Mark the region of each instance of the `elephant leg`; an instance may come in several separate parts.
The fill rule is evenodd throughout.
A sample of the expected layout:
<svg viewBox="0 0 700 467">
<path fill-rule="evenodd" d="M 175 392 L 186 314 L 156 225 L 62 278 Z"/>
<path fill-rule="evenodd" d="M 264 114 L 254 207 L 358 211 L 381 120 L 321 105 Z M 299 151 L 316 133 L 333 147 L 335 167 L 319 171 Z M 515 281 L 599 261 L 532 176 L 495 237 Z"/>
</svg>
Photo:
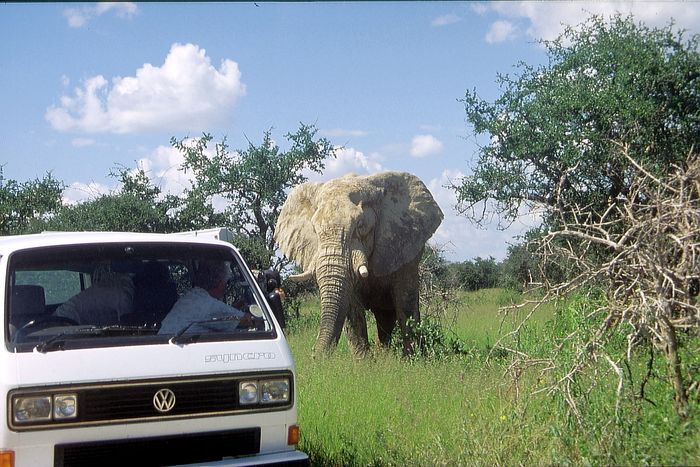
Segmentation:
<svg viewBox="0 0 700 467">
<path fill-rule="evenodd" d="M 404 355 L 412 355 L 420 343 L 416 342 L 409 327 L 409 320 L 413 320 L 414 324 L 420 322 L 419 301 L 419 296 L 418 261 L 406 266 L 398 275 L 392 293 L 392 299 L 396 312 L 396 317 L 402 334 Z"/>
<path fill-rule="evenodd" d="M 400 304 L 397 304 L 397 320 L 402 333 L 403 345 L 403 351 L 404 355 L 411 355 L 415 352 L 416 348 L 420 343 L 415 341 L 409 322 L 412 321 L 414 327 L 420 320 L 420 316 L 418 308 L 418 294 L 416 290 L 415 296 L 415 300 L 409 301 L 409 297 L 402 299 Z"/>
<path fill-rule="evenodd" d="M 393 309 L 384 308 L 380 309 L 373 309 L 377 326 L 377 332 L 379 344 L 382 346 L 389 346 L 391 342 L 391 338 L 396 325 L 396 314 Z"/>
<path fill-rule="evenodd" d="M 369 342 L 367 330 L 367 326 L 364 309 L 354 309 L 349 311 L 345 327 L 348 341 L 351 349 L 356 357 L 363 357 L 369 350 Z"/>
</svg>

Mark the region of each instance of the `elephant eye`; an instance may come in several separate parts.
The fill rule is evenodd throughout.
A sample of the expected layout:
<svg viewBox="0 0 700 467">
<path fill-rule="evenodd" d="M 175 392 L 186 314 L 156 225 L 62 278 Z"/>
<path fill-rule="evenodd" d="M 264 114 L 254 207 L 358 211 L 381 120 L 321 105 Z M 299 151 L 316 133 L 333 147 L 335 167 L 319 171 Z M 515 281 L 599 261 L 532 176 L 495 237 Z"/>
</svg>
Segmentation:
<svg viewBox="0 0 700 467">
<path fill-rule="evenodd" d="M 357 232 L 360 237 L 365 237 L 368 232 L 367 226 L 365 221 L 361 218 L 358 222 L 356 228 Z"/>
<path fill-rule="evenodd" d="M 364 237 L 369 234 L 372 229 L 373 222 L 369 222 L 369 220 L 365 214 L 358 220 L 357 227 L 358 234 L 362 237 Z"/>
</svg>

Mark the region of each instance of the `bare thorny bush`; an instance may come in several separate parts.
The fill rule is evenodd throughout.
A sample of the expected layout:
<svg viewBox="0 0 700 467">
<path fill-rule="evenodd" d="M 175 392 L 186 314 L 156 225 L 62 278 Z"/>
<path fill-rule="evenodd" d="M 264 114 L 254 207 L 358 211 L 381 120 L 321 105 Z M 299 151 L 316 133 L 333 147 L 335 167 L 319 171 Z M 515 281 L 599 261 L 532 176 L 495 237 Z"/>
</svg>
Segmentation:
<svg viewBox="0 0 700 467">
<path fill-rule="evenodd" d="M 419 300 L 421 308 L 421 316 L 431 318 L 440 319 L 451 313 L 455 304 L 457 288 L 447 283 L 440 276 L 440 272 L 444 250 L 441 246 L 430 245 L 426 250 L 419 264 L 419 273 L 420 283 Z"/>
<path fill-rule="evenodd" d="M 509 369 L 517 377 L 527 368 L 540 368 L 540 372 L 560 375 L 542 391 L 561 391 L 576 419 L 582 420 L 577 401 L 577 379 L 587 369 L 600 368 L 597 364 L 600 360 L 617 379 L 617 415 L 625 386 L 630 384 L 631 372 L 626 377 L 624 369 L 634 352 L 641 353 L 646 346 L 648 358 L 646 375 L 639 384 L 637 397 L 644 398 L 644 388 L 650 377 L 654 355 L 663 357 L 674 393 L 674 408 L 682 421 L 689 415 L 689 400 L 698 396 L 700 385 L 699 376 L 682 363 L 680 352 L 684 337 L 697 335 L 700 328 L 700 310 L 696 301 L 700 282 L 700 160 L 696 154 L 690 154 L 684 167 L 673 167 L 665 179 L 659 179 L 629 156 L 627 149 L 621 146 L 622 153 L 631 164 L 631 191 L 611 201 L 604 213 L 595 212 L 586 206 L 566 205 L 561 201 L 554 210 L 561 228 L 546 234 L 535 245 L 542 269 L 553 264 L 568 264 L 571 278 L 562 283 L 549 282 L 543 272 L 543 282 L 536 285 L 541 298 L 531 301 L 535 306 L 511 335 L 516 335 L 537 306 L 548 301 L 569 296 L 572 292 L 594 288 L 602 291 L 605 296 L 586 318 L 595 325 L 593 329 L 573 331 L 560 342 L 551 357 L 536 358 L 514 349 L 515 359 Z M 621 332 L 626 338 L 626 355 L 607 351 L 606 344 Z M 562 369 L 556 354 L 568 343 L 577 342 L 574 359 L 561 359 L 568 365 Z M 505 335 L 501 347 L 507 349 Z M 567 181 L 562 177 L 560 188 Z M 598 381 L 605 375 L 597 374 Z"/>
</svg>

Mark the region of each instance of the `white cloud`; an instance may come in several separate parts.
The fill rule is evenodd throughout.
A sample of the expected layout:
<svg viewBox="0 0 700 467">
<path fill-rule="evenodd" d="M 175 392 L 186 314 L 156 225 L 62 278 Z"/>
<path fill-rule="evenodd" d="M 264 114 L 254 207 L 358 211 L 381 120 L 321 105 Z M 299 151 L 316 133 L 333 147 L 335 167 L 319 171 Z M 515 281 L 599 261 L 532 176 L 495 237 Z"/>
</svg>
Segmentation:
<svg viewBox="0 0 700 467">
<path fill-rule="evenodd" d="M 411 156 L 420 158 L 432 155 L 436 155 L 441 153 L 443 149 L 443 143 L 431 135 L 428 134 L 424 135 L 416 135 L 412 140 L 410 152 Z"/>
<path fill-rule="evenodd" d="M 69 27 L 78 28 L 83 27 L 92 19 L 111 11 L 121 18 L 130 18 L 137 14 L 138 10 L 137 5 L 132 2 L 101 2 L 92 7 L 85 6 L 80 8 L 71 8 L 64 10 L 63 15 L 67 19 Z"/>
<path fill-rule="evenodd" d="M 330 159 L 325 162 L 326 167 L 322 175 L 309 171 L 305 171 L 304 174 L 309 180 L 318 182 L 325 181 L 342 176 L 349 173 L 354 173 L 360 175 L 374 174 L 385 170 L 381 163 L 382 157 L 378 154 L 374 153 L 366 156 L 364 153 L 353 148 L 341 148 L 337 150 L 335 159 Z"/>
<path fill-rule="evenodd" d="M 148 155 L 137 162 L 137 167 L 143 170 L 154 185 L 160 187 L 162 195 L 172 194 L 175 195 L 182 195 L 185 190 L 191 188 L 194 177 L 192 171 L 185 172 L 180 169 L 184 161 L 184 155 L 176 149 L 170 146 L 163 146 L 159 146 Z M 215 195 L 210 199 L 215 212 L 223 212 L 228 206 L 230 201 L 220 195 Z M 203 153 L 208 157 L 212 157 L 215 151 L 208 147 Z M 187 146 L 194 143 L 195 139 L 183 140 L 183 144 Z"/>
<path fill-rule="evenodd" d="M 320 130 L 319 133 L 321 136 L 328 137 L 363 137 L 369 134 L 367 131 L 361 130 L 352 130 L 336 128 L 337 129 L 332 129 Z"/>
<path fill-rule="evenodd" d="M 127 18 L 131 17 L 137 13 L 137 7 L 136 3 L 130 2 L 99 2 L 95 8 L 97 15 L 101 15 L 109 11 L 114 11 L 117 16 Z"/>
<path fill-rule="evenodd" d="M 454 14 L 447 14 L 435 18 L 431 21 L 431 25 L 435 27 L 439 27 L 448 25 L 456 23 L 462 20 L 462 18 Z"/>
<path fill-rule="evenodd" d="M 106 186 L 95 182 L 86 183 L 80 182 L 74 182 L 65 189 L 62 194 L 62 200 L 65 205 L 73 205 L 80 202 L 94 199 L 102 195 L 110 193 L 111 189 Z"/>
<path fill-rule="evenodd" d="M 641 21 L 649 26 L 664 27 L 673 18 L 677 26 L 692 32 L 700 32 L 700 9 L 697 2 L 634 1 L 616 2 L 598 2 L 582 1 L 560 2 L 499 2 L 479 3 L 471 8 L 478 14 L 496 13 L 500 18 L 497 22 L 510 23 L 513 28 L 512 34 L 499 36 L 506 40 L 519 39 L 523 30 L 530 39 L 555 39 L 563 32 L 565 25 L 576 25 L 581 23 L 592 14 L 608 17 L 618 12 L 624 15 L 633 14 L 636 21 Z M 502 30 L 504 25 L 498 26 L 494 24 L 487 34 L 493 42 L 497 42 L 497 30 Z"/>
<path fill-rule="evenodd" d="M 153 185 L 161 189 L 161 198 L 168 194 L 177 195 L 182 195 L 184 191 L 192 186 L 193 176 L 191 171 L 185 172 L 179 169 L 184 161 L 184 155 L 173 147 L 160 145 L 136 162 L 136 167 L 130 171 L 134 175 L 139 169 L 143 170 Z M 102 195 L 117 192 L 121 189 L 120 184 L 108 187 L 94 182 L 90 183 L 74 182 L 63 192 L 63 203 L 71 205 L 86 201 L 93 200 Z M 216 212 L 223 212 L 230 202 L 224 197 L 217 195 L 210 200 Z M 204 155 L 213 156 L 213 150 L 207 149 Z M 186 145 L 193 143 L 194 139 L 182 141 Z"/>
<path fill-rule="evenodd" d="M 77 9 L 72 8 L 70 9 L 64 10 L 64 16 L 66 17 L 69 26 L 75 28 L 79 28 L 83 26 L 87 23 L 88 19 L 87 15 L 83 10 Z"/>
<path fill-rule="evenodd" d="M 190 188 L 193 180 L 193 175 L 191 171 L 185 172 L 180 169 L 184 161 L 184 155 L 176 149 L 170 146 L 163 146 L 161 145 L 142 158 L 137 161 L 137 168 L 143 170 L 148 176 L 154 185 L 160 187 L 162 194 L 170 194 L 179 195 L 183 193 L 185 189 Z M 182 142 L 187 145 L 188 141 Z"/>
<path fill-rule="evenodd" d="M 513 39 L 517 36 L 517 28 L 509 21 L 500 20 L 493 22 L 485 37 L 486 43 L 496 43 L 508 40 Z"/>
<path fill-rule="evenodd" d="M 163 195 L 170 194 L 181 195 L 185 189 L 191 187 L 192 173 L 179 170 L 184 160 L 183 154 L 173 147 L 161 145 L 147 153 L 144 157 L 137 160 L 136 167 L 130 171 L 133 175 L 139 168 L 143 170 L 154 185 L 160 188 Z M 73 182 L 63 193 L 63 199 L 66 204 L 71 204 L 94 199 L 102 195 L 118 191 L 121 187 L 118 183 L 110 187 L 94 182 L 87 183 L 81 182 Z M 186 145 L 194 140 L 187 140 L 182 143 Z"/>
<path fill-rule="evenodd" d="M 229 59 L 223 60 L 218 70 L 212 66 L 205 50 L 193 44 L 176 44 L 171 48 L 162 66 L 158 67 L 147 63 L 137 70 L 134 76 L 112 78 L 111 84 L 101 75 L 86 79 L 81 87 L 77 87 L 73 96 L 61 96 L 60 106 L 50 106 L 44 116 L 54 129 L 62 131 L 129 133 L 152 130 L 199 130 L 224 121 L 231 114 L 235 101 L 245 93 L 245 86 L 241 81 L 241 74 L 236 63 Z"/>
</svg>

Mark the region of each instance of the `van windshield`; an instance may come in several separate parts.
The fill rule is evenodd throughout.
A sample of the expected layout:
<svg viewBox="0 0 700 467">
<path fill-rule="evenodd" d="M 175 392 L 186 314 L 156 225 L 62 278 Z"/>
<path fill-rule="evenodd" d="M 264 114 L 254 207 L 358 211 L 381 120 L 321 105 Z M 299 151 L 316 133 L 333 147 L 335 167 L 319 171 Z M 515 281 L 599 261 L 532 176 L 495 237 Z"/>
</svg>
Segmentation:
<svg viewBox="0 0 700 467">
<path fill-rule="evenodd" d="M 276 336 L 273 324 L 247 270 L 233 249 L 223 246 L 192 243 L 136 243 L 132 242 L 48 247 L 17 252 L 10 255 L 6 302 L 8 311 L 5 322 L 8 349 L 19 352 L 65 350 L 80 348 L 156 344 L 181 345 L 204 341 L 272 338 Z"/>
</svg>

